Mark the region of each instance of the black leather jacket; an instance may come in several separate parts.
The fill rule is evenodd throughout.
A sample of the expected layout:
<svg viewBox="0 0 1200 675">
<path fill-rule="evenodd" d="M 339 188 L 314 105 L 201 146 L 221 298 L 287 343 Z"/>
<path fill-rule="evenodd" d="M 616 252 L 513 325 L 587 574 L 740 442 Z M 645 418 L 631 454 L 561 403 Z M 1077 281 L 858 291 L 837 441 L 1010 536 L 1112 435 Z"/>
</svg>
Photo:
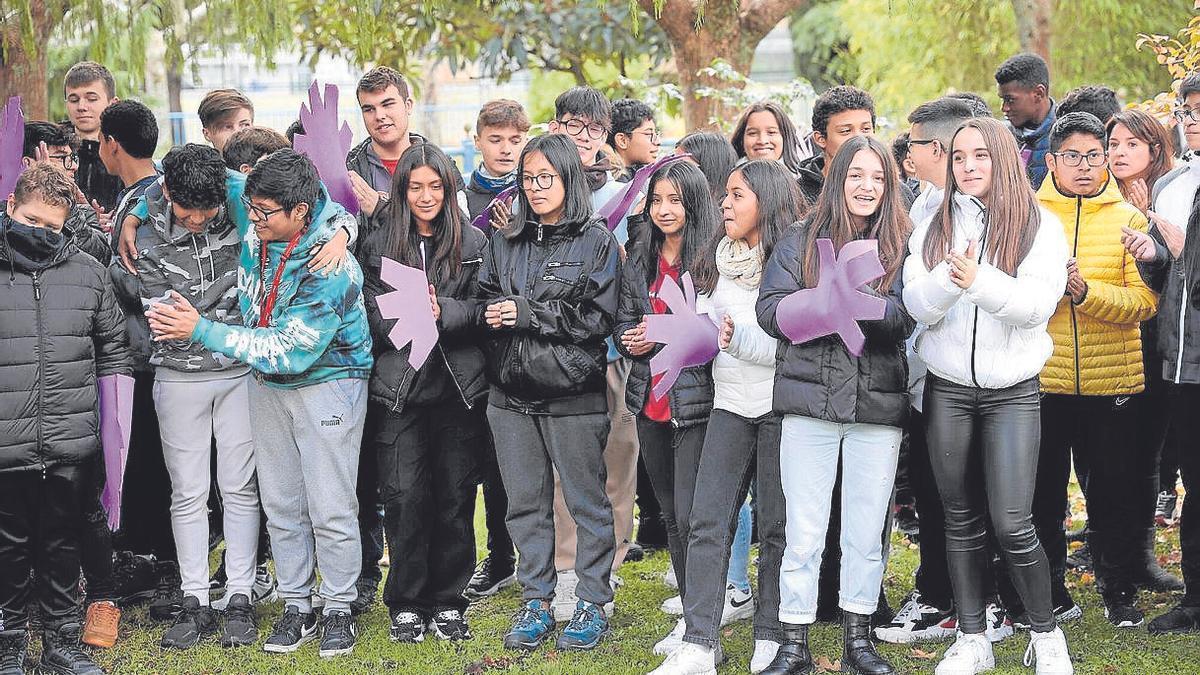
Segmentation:
<svg viewBox="0 0 1200 675">
<path fill-rule="evenodd" d="M 462 266 L 458 274 L 436 284 L 440 312 L 438 344 L 428 359 L 442 359 L 463 402 L 470 408 L 477 404 L 488 394 L 484 374 L 483 337 L 476 323 L 476 301 L 473 295 L 487 239 L 477 228 L 463 222 L 461 252 Z M 411 346 L 396 350 L 387 335 L 396 320 L 382 318 L 376 299 L 380 295 L 394 290 L 381 280 L 381 256 L 386 255 L 388 230 L 381 227 L 370 234 L 359 249 L 358 256 L 364 275 L 363 294 L 374 347 L 375 364 L 369 382 L 368 396 L 371 402 L 383 405 L 393 412 L 400 412 L 409 398 L 418 373 L 408 362 Z"/>
<path fill-rule="evenodd" d="M 633 414 L 641 414 L 650 393 L 651 376 L 649 361 L 661 348 L 661 344 L 643 356 L 635 356 L 626 351 L 620 339 L 624 332 L 636 326 L 646 314 L 652 314 L 646 273 L 649 264 L 657 265 L 657 261 L 648 261 L 636 254 L 628 260 L 621 273 L 621 287 L 616 326 L 613 333 L 613 340 L 622 355 L 630 358 L 632 362 L 626 389 L 626 405 Z M 710 364 L 684 369 L 668 393 L 672 424 L 678 428 L 690 427 L 705 422 L 713 409 L 714 387 Z"/>
<path fill-rule="evenodd" d="M 491 335 L 485 346 L 488 379 L 494 388 L 489 402 L 499 407 L 528 413 L 562 415 L 607 412 L 606 387 L 607 350 L 605 340 L 612 331 L 618 302 L 620 247 L 601 219 L 593 217 L 587 221 L 546 226 L 530 221 L 512 238 L 499 233 L 489 239 L 475 297 L 479 300 L 476 322 Z M 513 300 L 518 308 L 516 326 L 491 329 L 483 319 L 487 304 Z"/>
</svg>

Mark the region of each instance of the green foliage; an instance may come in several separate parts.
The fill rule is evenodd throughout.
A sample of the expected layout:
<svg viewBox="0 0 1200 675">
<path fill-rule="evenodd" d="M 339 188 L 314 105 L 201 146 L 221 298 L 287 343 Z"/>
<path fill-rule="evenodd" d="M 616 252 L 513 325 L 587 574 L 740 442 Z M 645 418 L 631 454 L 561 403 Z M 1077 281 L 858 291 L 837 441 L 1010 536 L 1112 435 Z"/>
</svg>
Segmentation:
<svg viewBox="0 0 1200 675">
<path fill-rule="evenodd" d="M 798 75 L 808 80 L 818 89 L 823 89 L 839 84 L 852 83 L 858 81 L 858 67 L 856 58 L 850 52 L 851 31 L 840 16 L 842 0 L 824 0 L 793 15 L 789 25 L 795 57 L 795 68 Z"/>
<path fill-rule="evenodd" d="M 1177 37 L 1161 34 L 1140 34 L 1136 43 L 1139 50 L 1146 50 L 1154 54 L 1156 61 L 1163 66 L 1171 80 L 1170 86 L 1142 104 L 1142 107 L 1164 118 L 1168 117 L 1176 99 L 1183 79 L 1189 74 L 1200 70 L 1200 16 L 1193 16 L 1179 32 Z"/>
<path fill-rule="evenodd" d="M 741 74 L 730 63 L 717 58 L 710 66 L 700 71 L 703 77 L 711 78 L 719 83 L 715 86 L 698 87 L 695 94 L 702 99 L 711 99 L 718 103 L 715 110 L 735 111 L 735 115 L 718 115 L 710 118 L 709 123 L 715 125 L 725 133 L 731 132 L 737 123 L 736 114 L 756 101 L 773 99 L 795 115 L 798 106 L 811 102 L 815 97 L 813 87 L 805 80 L 796 78 L 785 84 L 766 84 L 757 82 Z"/>
<path fill-rule="evenodd" d="M 995 105 L 994 68 L 1019 49 L 1012 3 L 1005 0 L 841 0 L 838 14 L 850 33 L 850 47 L 859 67 L 858 84 L 872 91 L 882 114 L 902 118 L 919 103 L 953 90 L 971 90 L 987 96 Z M 1190 15 L 1188 4 L 1177 0 L 1132 3 L 1127 0 L 1055 0 L 1052 27 L 1052 92 L 1057 96 L 1081 84 L 1106 83 L 1128 99 L 1138 100 L 1164 88 L 1165 81 L 1152 56 L 1134 49 L 1135 32 L 1168 32 L 1185 23 Z"/>
</svg>

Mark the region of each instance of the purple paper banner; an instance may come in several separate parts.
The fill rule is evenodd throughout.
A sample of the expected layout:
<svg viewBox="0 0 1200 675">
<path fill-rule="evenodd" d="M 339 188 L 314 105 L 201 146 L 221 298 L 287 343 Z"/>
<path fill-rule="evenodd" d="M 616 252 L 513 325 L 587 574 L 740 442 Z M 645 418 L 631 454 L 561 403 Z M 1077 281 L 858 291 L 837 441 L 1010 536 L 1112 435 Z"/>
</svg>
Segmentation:
<svg viewBox="0 0 1200 675">
<path fill-rule="evenodd" d="M 351 147 L 352 132 L 347 122 L 342 122 L 339 127 L 337 110 L 339 95 L 338 86 L 330 84 L 325 85 L 323 100 L 315 80 L 309 88 L 309 103 L 300 105 L 299 118 L 305 133 L 295 135 L 293 146 L 296 151 L 309 157 L 315 166 L 332 199 L 342 205 L 352 215 L 358 214 L 359 206 L 353 190 L 346 164 L 346 157 Z"/>
<path fill-rule="evenodd" d="M 683 290 L 669 277 L 665 278 L 658 295 L 667 305 L 671 313 L 646 315 L 645 340 L 665 345 L 649 362 L 652 376 L 663 375 L 653 387 L 651 393 L 655 401 L 665 396 L 685 368 L 702 365 L 714 359 L 719 352 L 717 327 L 707 315 L 696 313 L 696 292 L 690 273 L 684 273 L 680 280 L 683 285 Z"/>
<path fill-rule="evenodd" d="M 106 511 L 110 530 L 115 531 L 120 527 L 124 472 L 128 456 L 128 448 L 131 428 L 134 382 L 132 377 L 125 375 L 107 375 L 98 378 L 100 431 L 106 476 L 106 483 L 101 495 L 101 505 Z"/>
<path fill-rule="evenodd" d="M 847 242 L 835 258 L 832 240 L 825 238 L 816 240 L 819 263 L 819 279 L 817 287 L 798 290 L 784 298 L 778 305 L 776 319 L 780 329 L 795 345 L 828 335 L 837 334 L 852 354 L 859 357 L 865 344 L 865 336 L 858 324 L 857 320 L 877 320 L 883 318 L 886 311 L 886 301 L 857 289 L 883 276 L 884 271 L 878 255 L 878 242 L 874 240 L 859 240 Z"/>
<path fill-rule="evenodd" d="M 690 154 L 669 154 L 648 165 L 642 167 L 635 172 L 632 178 L 622 191 L 617 193 L 596 212 L 606 220 L 608 229 L 612 232 L 627 214 L 639 195 L 645 188 L 652 175 L 659 169 L 672 163 L 689 158 Z"/>
<path fill-rule="evenodd" d="M 24 170 L 22 162 L 24 139 L 24 117 L 21 107 L 21 97 L 15 96 L 9 99 L 0 116 L 0 199 L 6 199 L 12 192 L 18 177 Z"/>
<path fill-rule="evenodd" d="M 436 345 L 439 335 L 430 300 L 429 283 L 423 270 L 405 265 L 386 257 L 382 257 L 381 279 L 395 290 L 378 296 L 375 300 L 384 319 L 397 319 L 388 336 L 397 351 L 412 343 L 408 360 L 414 369 L 420 369 Z"/>
</svg>

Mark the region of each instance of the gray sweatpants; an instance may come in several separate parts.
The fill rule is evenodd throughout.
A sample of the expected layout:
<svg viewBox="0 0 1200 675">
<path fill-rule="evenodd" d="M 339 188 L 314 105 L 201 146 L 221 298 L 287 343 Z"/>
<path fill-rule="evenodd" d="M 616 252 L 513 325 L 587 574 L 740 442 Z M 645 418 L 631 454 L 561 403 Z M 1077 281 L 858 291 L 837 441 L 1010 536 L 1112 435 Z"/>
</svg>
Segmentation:
<svg viewBox="0 0 1200 675">
<path fill-rule="evenodd" d="M 357 596 L 355 584 L 361 569 L 361 547 L 356 490 L 359 453 L 366 409 L 367 380 L 339 379 L 293 389 L 273 388 L 255 380 L 250 386 L 250 405 L 259 486 L 277 572 L 279 594 L 287 606 L 294 606 L 304 613 L 311 611 L 316 572 L 319 567 L 322 580 L 318 591 L 325 602 L 324 612 L 347 611 Z"/>
<path fill-rule="evenodd" d="M 579 579 L 577 593 L 579 598 L 602 606 L 614 598 L 609 582 L 615 547 L 612 509 L 605 491 L 606 475 L 604 449 L 609 430 L 609 417 L 602 413 L 561 416 L 529 415 L 489 405 L 487 412 L 495 443 L 498 463 L 508 498 L 507 526 L 520 555 L 517 573 L 526 600 L 553 598 L 556 584 L 554 506 L 554 470 L 558 473 L 564 498 L 571 517 L 577 526 L 577 543 L 574 567 Z"/>
<path fill-rule="evenodd" d="M 171 482 L 171 524 L 178 554 L 182 593 L 199 599 L 201 606 L 209 605 L 209 522 L 207 508 L 211 483 L 211 437 L 216 439 L 217 459 L 216 472 L 223 503 L 223 529 L 227 546 L 225 557 L 229 593 L 243 593 L 250 597 L 254 579 L 260 517 L 248 399 L 249 376 L 243 374 L 234 378 L 188 381 L 155 380 L 152 391 L 158 416 L 164 459 Z"/>
</svg>

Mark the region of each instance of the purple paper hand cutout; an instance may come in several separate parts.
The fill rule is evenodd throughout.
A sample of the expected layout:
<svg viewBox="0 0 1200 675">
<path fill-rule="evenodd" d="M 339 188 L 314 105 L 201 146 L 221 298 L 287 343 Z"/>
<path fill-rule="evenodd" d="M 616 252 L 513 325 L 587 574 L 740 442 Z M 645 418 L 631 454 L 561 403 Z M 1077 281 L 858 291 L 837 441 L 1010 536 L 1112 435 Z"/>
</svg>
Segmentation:
<svg viewBox="0 0 1200 675">
<path fill-rule="evenodd" d="M 386 257 L 382 257 L 381 279 L 396 290 L 377 296 L 376 301 L 383 319 L 397 319 L 388 336 L 397 351 L 411 342 L 411 347 L 408 359 L 414 369 L 420 369 L 436 345 L 439 334 L 429 295 L 429 285 L 425 272 L 420 269 L 404 265 Z"/>
<path fill-rule="evenodd" d="M 106 510 L 109 529 L 115 531 L 120 527 L 124 471 L 126 466 L 131 428 L 134 380 L 131 376 L 115 374 L 102 376 L 97 379 L 99 406 L 100 428 L 106 480 L 101 496 L 101 505 Z"/>
<path fill-rule="evenodd" d="M 491 235 L 491 215 L 493 207 L 502 202 L 506 202 L 510 208 L 516 196 L 517 185 L 513 185 L 501 191 L 490 201 L 485 209 L 472 220 L 472 225 L 479 229 L 486 235 Z"/>
<path fill-rule="evenodd" d="M 660 168 L 691 156 L 687 154 L 669 154 L 648 165 L 644 166 L 637 170 L 625 188 L 617 193 L 596 212 L 605 219 L 608 229 L 612 232 L 628 213 L 638 196 L 644 189 L 650 178 Z"/>
<path fill-rule="evenodd" d="M 832 240 L 823 238 L 816 241 L 819 263 L 819 281 L 816 287 L 797 291 L 784 298 L 778 305 L 776 319 L 780 329 L 795 345 L 826 335 L 837 333 L 853 356 L 860 356 L 865 343 L 865 336 L 856 321 L 882 319 L 886 311 L 886 300 L 857 290 L 884 275 L 884 270 L 878 256 L 878 242 L 874 240 L 859 240 L 848 242 L 835 259 Z"/>
<path fill-rule="evenodd" d="M 305 133 L 295 135 L 294 146 L 296 151 L 309 157 L 314 164 L 332 199 L 340 204 L 352 215 L 359 213 L 359 205 L 354 193 L 345 161 L 351 145 L 352 132 L 347 122 L 342 122 L 339 127 L 337 108 L 339 96 L 338 86 L 330 84 L 325 85 L 324 100 L 320 96 L 318 85 L 314 80 L 309 90 L 309 103 L 301 105 L 299 117 Z"/>
<path fill-rule="evenodd" d="M 675 383 L 683 369 L 705 364 L 715 358 L 719 351 L 717 327 L 708 316 L 696 312 L 696 292 L 690 273 L 685 273 L 681 278 L 683 290 L 670 278 L 665 278 L 658 294 L 672 313 L 647 315 L 645 337 L 647 341 L 660 343 L 665 346 L 649 361 L 652 376 L 663 375 L 653 387 L 651 394 L 655 400 L 661 399 Z"/>
<path fill-rule="evenodd" d="M 21 97 L 15 96 L 9 99 L 0 118 L 0 199 L 5 199 L 12 192 L 18 177 L 23 171 L 22 159 L 24 138 L 24 117 L 21 107 Z"/>
</svg>

